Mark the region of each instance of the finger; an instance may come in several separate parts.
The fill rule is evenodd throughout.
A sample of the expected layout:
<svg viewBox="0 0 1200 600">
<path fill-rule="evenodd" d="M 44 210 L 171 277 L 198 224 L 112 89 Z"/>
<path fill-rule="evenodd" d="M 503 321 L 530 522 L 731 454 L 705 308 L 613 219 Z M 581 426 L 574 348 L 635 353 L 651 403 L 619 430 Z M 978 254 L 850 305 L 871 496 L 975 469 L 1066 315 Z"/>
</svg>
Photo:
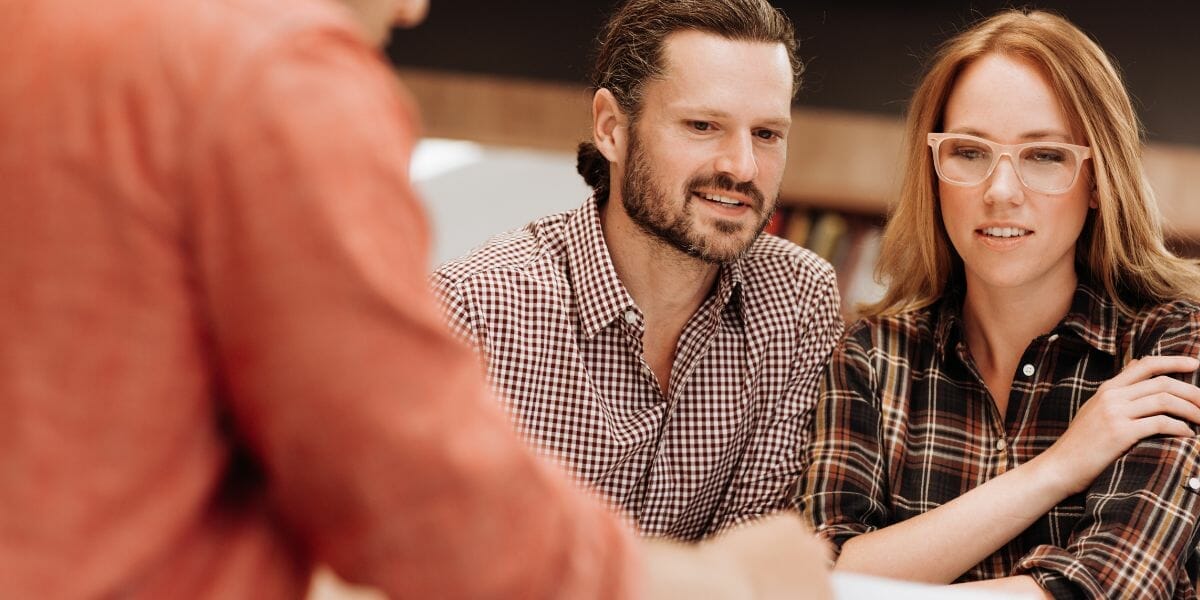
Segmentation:
<svg viewBox="0 0 1200 600">
<path fill-rule="evenodd" d="M 1161 393 L 1168 393 L 1187 400 L 1200 407 L 1200 387 L 1168 376 L 1158 376 L 1125 387 L 1111 390 L 1109 393 L 1114 399 L 1132 401 L 1138 398 L 1150 396 Z"/>
<path fill-rule="evenodd" d="M 1182 437 L 1192 437 L 1196 435 L 1192 429 L 1185 422 L 1167 415 L 1155 415 L 1140 419 L 1134 422 L 1134 428 L 1139 440 L 1156 435 L 1166 435 Z"/>
<path fill-rule="evenodd" d="M 1159 375 L 1170 373 L 1183 373 L 1195 371 L 1200 367 L 1200 361 L 1195 358 L 1186 356 L 1146 356 L 1132 361 L 1117 375 L 1108 381 L 1105 385 L 1126 386 Z"/>
<path fill-rule="evenodd" d="M 1167 392 L 1142 397 L 1128 403 L 1127 414 L 1132 419 L 1142 418 L 1158 414 L 1167 414 L 1200 425 L 1200 406 Z"/>
</svg>

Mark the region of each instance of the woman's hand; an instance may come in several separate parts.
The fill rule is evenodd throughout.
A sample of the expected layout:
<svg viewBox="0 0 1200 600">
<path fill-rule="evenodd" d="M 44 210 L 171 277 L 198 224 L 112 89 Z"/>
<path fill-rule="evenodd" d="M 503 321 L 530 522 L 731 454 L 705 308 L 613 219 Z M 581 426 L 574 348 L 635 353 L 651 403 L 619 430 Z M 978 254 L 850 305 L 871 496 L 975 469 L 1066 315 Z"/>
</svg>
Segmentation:
<svg viewBox="0 0 1200 600">
<path fill-rule="evenodd" d="M 1085 490 L 1101 472 L 1140 440 L 1155 435 L 1190 436 L 1195 435 L 1188 422 L 1200 425 L 1200 388 L 1165 375 L 1169 373 L 1187 373 L 1200 369 L 1200 361 L 1194 358 L 1178 356 L 1149 356 L 1131 361 L 1119 374 L 1103 384 L 1091 398 L 1085 402 L 1065 433 L 1039 458 L 1061 484 L 1066 496 Z"/>
</svg>

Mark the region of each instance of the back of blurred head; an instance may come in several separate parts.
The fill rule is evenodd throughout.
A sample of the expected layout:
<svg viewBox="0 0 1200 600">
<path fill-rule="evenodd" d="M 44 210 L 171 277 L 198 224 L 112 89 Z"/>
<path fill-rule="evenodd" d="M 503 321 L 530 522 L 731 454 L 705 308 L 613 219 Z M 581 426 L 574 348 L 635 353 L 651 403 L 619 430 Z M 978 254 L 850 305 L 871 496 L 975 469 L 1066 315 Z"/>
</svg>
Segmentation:
<svg viewBox="0 0 1200 600">
<path fill-rule="evenodd" d="M 1076 269 L 1096 280 L 1124 313 L 1133 313 L 1139 305 L 1185 297 L 1200 298 L 1200 273 L 1192 262 L 1178 257 L 1165 248 L 1158 209 L 1142 165 L 1142 130 L 1119 72 L 1107 55 L 1090 37 L 1060 15 L 1036 10 L 1006 10 L 982 21 L 948 40 L 940 47 L 912 99 L 906 121 L 906 166 L 900 197 L 886 229 L 877 274 L 889 287 L 881 302 L 862 308 L 863 316 L 893 314 L 935 303 L 952 280 L 961 281 L 962 265 L 942 225 L 937 190 L 937 178 L 925 134 L 942 131 L 946 102 L 965 67 L 987 54 L 998 53 L 1024 59 L 1040 68 L 1058 97 L 1076 135 L 1092 148 L 1091 172 L 1098 208 L 1090 213 L 1076 246 Z"/>
<path fill-rule="evenodd" d="M 642 108 L 643 93 L 646 82 L 664 76 L 664 46 L 669 35 L 682 31 L 697 31 L 711 33 L 731 40 L 782 44 L 787 49 L 793 72 L 793 95 L 799 86 L 804 67 L 798 58 L 794 29 L 787 16 L 764 0 L 629 0 L 613 15 L 600 32 L 596 59 L 591 76 L 592 88 L 609 90 L 633 127 Z M 602 203 L 608 199 L 610 178 L 608 162 L 592 142 L 585 142 L 579 145 L 577 169 Z"/>
</svg>

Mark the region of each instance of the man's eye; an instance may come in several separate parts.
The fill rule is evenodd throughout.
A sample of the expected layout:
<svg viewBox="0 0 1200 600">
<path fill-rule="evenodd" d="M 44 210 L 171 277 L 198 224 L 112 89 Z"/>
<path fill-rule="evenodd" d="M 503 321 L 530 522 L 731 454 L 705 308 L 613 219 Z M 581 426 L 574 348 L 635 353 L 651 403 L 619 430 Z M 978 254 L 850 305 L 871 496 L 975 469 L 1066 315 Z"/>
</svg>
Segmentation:
<svg viewBox="0 0 1200 600">
<path fill-rule="evenodd" d="M 760 138 L 767 141 L 782 137 L 776 132 L 771 130 L 763 129 L 755 132 L 755 135 Z"/>
<path fill-rule="evenodd" d="M 711 129 L 711 125 L 709 122 L 699 121 L 691 121 L 690 124 L 693 129 L 697 131 L 708 131 Z"/>
</svg>

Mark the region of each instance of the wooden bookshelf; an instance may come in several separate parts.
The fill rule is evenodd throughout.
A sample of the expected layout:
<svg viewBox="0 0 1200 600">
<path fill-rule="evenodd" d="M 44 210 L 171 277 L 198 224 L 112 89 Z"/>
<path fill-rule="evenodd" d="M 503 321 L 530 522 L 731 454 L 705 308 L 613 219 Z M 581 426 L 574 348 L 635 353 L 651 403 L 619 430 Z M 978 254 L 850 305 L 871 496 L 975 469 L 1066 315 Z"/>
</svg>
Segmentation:
<svg viewBox="0 0 1200 600">
<path fill-rule="evenodd" d="M 488 144 L 571 152 L 590 135 L 590 93 L 582 86 L 436 71 L 400 68 L 400 78 L 420 103 L 426 136 L 472 140 Z M 883 215 L 898 186 L 903 134 L 901 121 L 894 117 L 795 107 L 787 166 L 780 198 L 807 206 L 870 215 Z M 1151 143 L 1145 154 L 1146 170 L 1155 190 L 1169 235 L 1191 242 L 1200 240 L 1200 148 Z"/>
</svg>

